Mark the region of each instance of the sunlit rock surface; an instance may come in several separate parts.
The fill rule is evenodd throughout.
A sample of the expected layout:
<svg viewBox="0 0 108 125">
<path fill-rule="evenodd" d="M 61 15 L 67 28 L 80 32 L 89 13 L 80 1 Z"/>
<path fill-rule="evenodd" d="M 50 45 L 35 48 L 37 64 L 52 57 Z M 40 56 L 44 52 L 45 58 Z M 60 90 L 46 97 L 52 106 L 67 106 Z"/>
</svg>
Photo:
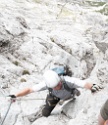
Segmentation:
<svg viewBox="0 0 108 125">
<path fill-rule="evenodd" d="M 107 98 L 108 92 L 108 84 L 107 86 L 108 78 L 108 39 L 108 5 L 107 0 L 103 1 L 83 1 L 79 0 L 75 1 L 67 0 L 43 0 L 0 0 L 0 88 L 0 99 L 1 97 L 0 106 L 0 112 L 1 120 L 3 120 L 7 110 L 10 103 L 6 97 L 7 95 L 16 93 L 26 87 L 30 87 L 34 85 L 39 83 L 42 79 L 42 75 L 45 70 L 50 68 L 54 66 L 54 64 L 67 64 L 72 68 L 73 76 L 82 79 L 87 79 L 87 80 L 97 84 L 101 85 L 105 88 L 99 92 L 95 94 L 91 94 L 90 90 L 81 90 L 82 94 L 75 101 L 67 102 L 62 106 L 58 105 L 57 106 L 52 113 L 48 118 L 41 118 L 32 123 L 29 122 L 26 116 L 36 112 L 39 106 L 44 103 L 47 91 L 44 92 L 34 93 L 20 99 L 13 103 L 5 120 L 4 125 L 43 125 L 53 125 L 57 124 L 62 125 L 96 125 L 99 112 L 100 108 Z M 64 114 L 61 114 L 62 109 Z"/>
</svg>

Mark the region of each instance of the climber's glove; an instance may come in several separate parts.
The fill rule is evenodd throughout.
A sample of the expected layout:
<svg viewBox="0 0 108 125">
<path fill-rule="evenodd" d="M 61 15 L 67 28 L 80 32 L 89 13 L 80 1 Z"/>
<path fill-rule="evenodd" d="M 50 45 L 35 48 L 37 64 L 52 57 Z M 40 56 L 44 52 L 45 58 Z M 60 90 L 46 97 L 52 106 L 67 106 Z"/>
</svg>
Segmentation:
<svg viewBox="0 0 108 125">
<path fill-rule="evenodd" d="M 9 95 L 9 97 L 13 98 L 17 98 L 16 97 L 15 95 Z"/>
<path fill-rule="evenodd" d="M 7 97 L 10 97 L 10 101 L 15 102 L 16 100 L 16 96 L 14 95 L 10 95 Z"/>
<path fill-rule="evenodd" d="M 102 89 L 103 87 L 96 84 L 93 84 L 92 88 L 91 89 L 92 94 L 93 93 L 98 91 Z"/>
</svg>

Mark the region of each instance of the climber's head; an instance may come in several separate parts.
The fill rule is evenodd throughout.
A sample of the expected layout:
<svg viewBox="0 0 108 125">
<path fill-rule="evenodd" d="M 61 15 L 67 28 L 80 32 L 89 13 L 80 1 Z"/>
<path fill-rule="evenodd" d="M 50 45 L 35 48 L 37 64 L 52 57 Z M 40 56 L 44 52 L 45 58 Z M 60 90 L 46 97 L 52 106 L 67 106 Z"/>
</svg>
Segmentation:
<svg viewBox="0 0 108 125">
<path fill-rule="evenodd" d="M 61 84 L 61 79 L 58 74 L 54 71 L 50 70 L 47 70 L 44 74 L 43 76 L 45 80 L 45 82 L 48 88 L 54 88 L 58 86 L 59 86 L 60 82 Z"/>
</svg>

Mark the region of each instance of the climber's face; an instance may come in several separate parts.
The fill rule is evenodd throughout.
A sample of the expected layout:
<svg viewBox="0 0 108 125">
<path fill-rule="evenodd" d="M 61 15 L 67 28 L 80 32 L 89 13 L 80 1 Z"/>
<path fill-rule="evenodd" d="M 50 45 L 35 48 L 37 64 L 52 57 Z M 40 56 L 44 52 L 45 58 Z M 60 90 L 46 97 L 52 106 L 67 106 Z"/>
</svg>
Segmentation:
<svg viewBox="0 0 108 125">
<path fill-rule="evenodd" d="M 52 89 L 56 90 L 60 90 L 62 87 L 62 82 L 60 81 L 57 86 Z"/>
</svg>

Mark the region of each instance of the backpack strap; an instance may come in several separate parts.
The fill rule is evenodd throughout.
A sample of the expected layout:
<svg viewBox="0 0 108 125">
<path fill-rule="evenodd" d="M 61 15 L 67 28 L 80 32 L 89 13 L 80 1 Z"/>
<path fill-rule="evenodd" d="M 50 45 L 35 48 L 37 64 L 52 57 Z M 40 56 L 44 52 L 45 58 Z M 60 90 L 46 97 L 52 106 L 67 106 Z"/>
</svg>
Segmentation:
<svg viewBox="0 0 108 125">
<path fill-rule="evenodd" d="M 71 92 L 72 95 L 73 93 L 76 88 L 70 88 L 67 84 L 65 80 L 63 83 L 64 88 L 68 91 Z"/>
<path fill-rule="evenodd" d="M 53 92 L 52 88 L 48 88 L 49 92 L 49 95 L 52 95 L 52 90 Z"/>
<path fill-rule="evenodd" d="M 80 91 L 74 86 L 73 88 L 70 88 L 67 83 L 68 83 L 70 82 L 66 82 L 64 79 L 63 84 L 64 88 L 68 91 L 71 92 L 71 93 L 74 97 L 75 95 L 79 96 L 80 95 Z"/>
</svg>

